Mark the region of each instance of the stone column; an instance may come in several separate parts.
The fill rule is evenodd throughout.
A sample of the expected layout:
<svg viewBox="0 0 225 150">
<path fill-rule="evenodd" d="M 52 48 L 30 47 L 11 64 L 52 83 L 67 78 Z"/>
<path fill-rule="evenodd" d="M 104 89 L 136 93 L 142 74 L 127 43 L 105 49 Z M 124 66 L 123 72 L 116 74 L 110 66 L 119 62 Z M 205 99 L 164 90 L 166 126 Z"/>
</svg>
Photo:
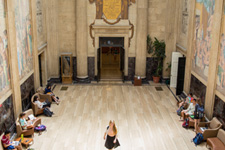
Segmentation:
<svg viewBox="0 0 225 150">
<path fill-rule="evenodd" d="M 77 65 L 77 77 L 78 81 L 83 81 L 81 80 L 86 78 L 88 77 L 87 65 L 88 47 L 87 39 L 88 41 L 87 34 L 87 28 L 88 30 L 87 21 L 87 0 L 76 0 L 76 37 L 76 47 Z M 82 79 L 80 80 L 78 79 Z"/>
<path fill-rule="evenodd" d="M 31 7 L 31 17 L 32 15 L 31 19 L 32 35 L 32 40 L 33 50 L 33 54 L 34 70 L 34 86 L 35 90 L 40 87 L 40 83 L 39 68 L 38 54 L 37 39 L 38 38 L 37 33 L 37 23 L 36 14 L 37 16 L 36 9 L 36 1 L 32 0 L 30 0 L 31 5 L 30 9 Z"/>
<path fill-rule="evenodd" d="M 192 58 L 193 44 L 196 44 L 194 43 L 193 43 L 195 27 L 195 1 L 193 0 L 189 0 L 189 18 L 188 23 L 189 21 L 188 30 L 187 46 L 186 63 L 185 71 L 184 86 L 184 91 L 187 93 L 191 92 L 190 91 L 191 73 L 192 67 Z"/>
<path fill-rule="evenodd" d="M 176 7 L 176 0 L 170 0 L 168 1 L 167 2 L 167 8 L 168 6 L 167 12 L 165 26 L 165 42 L 166 46 L 165 53 L 166 56 L 163 63 L 163 78 L 169 78 L 170 76 L 169 72 L 167 71 L 166 70 L 168 65 L 166 64 L 169 63 L 170 63 L 172 58 L 172 51 L 173 53 L 176 49 L 176 43 L 177 21 L 176 12 L 178 13 L 180 11 L 176 11 L 180 8 L 178 7 Z"/>
<path fill-rule="evenodd" d="M 206 116 L 210 119 L 212 119 L 213 115 L 213 111 L 215 99 L 215 92 L 217 79 L 217 75 L 218 71 L 217 72 L 219 56 L 220 52 L 220 43 L 221 23 L 223 12 L 223 0 L 216 0 L 215 3 L 215 10 L 213 18 L 214 20 L 213 19 L 212 36 L 212 46 L 210 52 L 210 57 L 209 70 L 208 77 L 206 94 L 205 99 L 205 106 Z"/>
<path fill-rule="evenodd" d="M 137 32 L 136 41 L 136 56 L 135 71 L 135 75 L 137 76 L 141 76 L 141 78 L 145 78 L 146 76 L 146 61 L 147 51 L 146 46 L 147 48 L 147 41 L 146 43 L 147 38 L 147 34 L 148 32 L 147 28 L 148 22 L 147 23 L 148 19 L 147 15 L 148 13 L 148 0 L 138 0 L 137 3 L 137 28 L 136 34 Z"/>
<path fill-rule="evenodd" d="M 7 14 L 8 24 L 7 28 L 8 32 L 8 38 L 9 62 L 10 66 L 11 78 L 11 84 L 13 101 L 14 113 L 15 118 L 17 118 L 20 112 L 21 114 L 22 110 L 21 95 L 20 86 L 20 81 L 18 64 L 17 53 L 17 47 L 16 36 L 15 17 L 15 13 L 14 0 L 7 0 Z"/>
</svg>

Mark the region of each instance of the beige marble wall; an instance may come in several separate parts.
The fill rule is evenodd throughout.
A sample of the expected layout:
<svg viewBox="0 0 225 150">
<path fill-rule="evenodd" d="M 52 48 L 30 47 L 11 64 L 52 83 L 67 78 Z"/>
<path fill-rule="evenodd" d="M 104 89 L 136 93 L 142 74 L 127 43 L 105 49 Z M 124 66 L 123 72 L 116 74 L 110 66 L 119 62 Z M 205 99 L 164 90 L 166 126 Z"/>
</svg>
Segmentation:
<svg viewBox="0 0 225 150">
<path fill-rule="evenodd" d="M 189 10 L 189 1 L 191 0 L 179 0 L 181 1 L 177 1 L 177 10 L 178 12 L 176 16 L 177 18 L 177 36 L 176 34 L 177 38 L 176 43 L 177 44 L 182 47 L 186 49 L 187 49 L 187 43 L 188 27 Z"/>
<path fill-rule="evenodd" d="M 163 69 L 163 78 L 169 78 L 170 76 L 170 72 L 166 70 L 168 65 L 166 64 L 169 63 L 170 63 L 172 58 L 172 52 L 176 51 L 176 42 L 177 22 L 177 18 L 175 17 L 178 12 L 177 6 L 176 2 L 178 2 L 175 0 L 169 0 L 168 2 L 167 0 L 167 5 L 168 9 L 167 10 L 167 14 L 165 18 L 166 22 L 165 29 L 165 39 L 166 49 L 165 54 L 166 56 L 164 60 Z"/>
<path fill-rule="evenodd" d="M 157 38 L 160 40 L 165 40 L 165 33 L 166 29 L 165 29 L 167 13 L 167 0 L 149 0 L 148 7 L 148 34 L 150 35 L 153 40 L 155 36 Z M 147 56 L 149 57 L 152 56 L 148 54 Z"/>
<path fill-rule="evenodd" d="M 76 26 L 75 19 L 76 21 L 76 10 L 75 12 L 76 4 L 76 0 L 58 0 L 58 35 L 59 51 L 60 53 L 65 52 L 72 52 L 73 56 L 77 55 L 75 50 L 76 48 L 75 44 L 76 38 L 75 34 Z"/>
<path fill-rule="evenodd" d="M 87 26 L 86 26 L 88 34 L 87 36 L 88 42 L 87 40 L 88 44 L 88 56 L 90 57 L 94 57 L 95 55 L 95 48 L 93 44 L 93 41 L 90 35 L 90 28 L 89 26 L 95 21 L 96 15 L 96 7 L 95 3 L 92 3 L 92 4 L 88 2 L 87 5 Z M 97 47 L 99 46 L 97 45 L 96 45 Z"/>
<path fill-rule="evenodd" d="M 47 62 L 48 78 L 55 77 L 59 77 L 59 51 L 58 28 L 58 2 L 60 1 L 56 0 L 50 0 L 46 1 L 46 17 L 47 23 L 46 21 L 47 31 L 47 44 L 48 42 L 47 49 L 48 47 L 47 54 Z"/>
<path fill-rule="evenodd" d="M 146 57 L 147 53 L 146 51 L 147 45 L 146 41 L 147 35 L 148 24 L 147 20 L 148 22 L 147 16 L 148 18 L 148 0 L 145 0 L 141 1 L 137 1 L 137 22 L 136 33 L 137 31 L 136 40 L 136 57 L 135 70 L 135 74 L 136 76 L 140 76 L 143 78 L 147 77 L 146 76 Z"/>
<path fill-rule="evenodd" d="M 128 50 L 126 50 L 126 52 L 128 51 L 128 57 L 135 57 L 136 53 L 136 44 L 137 28 L 137 1 L 134 5 L 133 2 L 129 7 L 129 16 L 128 16 L 130 21 L 134 26 L 134 34 L 132 39 L 131 40 L 130 46 Z M 131 37 L 131 32 L 130 35 Z"/>
</svg>

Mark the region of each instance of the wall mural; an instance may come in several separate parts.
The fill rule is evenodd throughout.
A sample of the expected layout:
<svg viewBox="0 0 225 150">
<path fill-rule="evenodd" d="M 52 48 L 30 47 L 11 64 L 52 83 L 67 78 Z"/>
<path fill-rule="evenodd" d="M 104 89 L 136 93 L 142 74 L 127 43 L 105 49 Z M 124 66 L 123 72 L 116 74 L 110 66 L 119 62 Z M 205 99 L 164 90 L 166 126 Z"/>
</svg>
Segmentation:
<svg viewBox="0 0 225 150">
<path fill-rule="evenodd" d="M 224 8 L 223 19 L 221 29 L 220 47 L 220 54 L 219 59 L 218 72 L 217 83 L 217 87 L 218 91 L 219 91 L 223 94 L 225 95 L 225 2 L 224 4 Z"/>
<path fill-rule="evenodd" d="M 17 50 L 18 62 L 19 72 L 20 78 L 24 77 L 24 76 L 32 70 L 33 70 L 33 66 L 32 47 L 32 41 L 31 28 L 31 24 L 30 7 L 29 0 L 15 0 L 15 18 L 16 30 Z"/>
<path fill-rule="evenodd" d="M 8 49 L 7 34 L 6 25 L 5 18 L 6 20 L 5 4 L 4 0 L 0 0 L 0 95 L 5 92 L 5 91 L 9 89 L 10 85 L 9 65 L 8 62 Z"/>
<path fill-rule="evenodd" d="M 193 62 L 192 65 L 193 70 L 203 78 L 204 78 L 206 81 L 208 76 L 209 62 L 209 56 L 212 43 L 211 41 L 212 37 L 211 30 L 212 32 L 213 17 L 215 6 L 215 0 L 196 0 L 196 8 L 195 13 L 196 11 L 195 24 L 196 22 L 195 27 L 194 42 L 193 40 L 194 46 L 194 50 L 192 62 Z"/>
</svg>

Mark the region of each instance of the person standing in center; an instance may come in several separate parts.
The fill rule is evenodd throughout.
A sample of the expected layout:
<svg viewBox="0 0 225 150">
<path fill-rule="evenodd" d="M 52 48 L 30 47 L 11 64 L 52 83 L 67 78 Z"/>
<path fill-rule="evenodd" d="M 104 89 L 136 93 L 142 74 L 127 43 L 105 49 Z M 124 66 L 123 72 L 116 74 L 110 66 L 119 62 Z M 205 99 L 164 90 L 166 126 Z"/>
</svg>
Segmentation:
<svg viewBox="0 0 225 150">
<path fill-rule="evenodd" d="M 105 134 L 104 135 L 104 140 L 106 140 L 105 143 L 105 147 L 109 150 L 111 150 L 117 148 L 119 145 L 120 147 L 120 144 L 117 138 L 117 129 L 115 123 L 115 121 L 110 120 L 109 125 L 106 130 Z"/>
</svg>

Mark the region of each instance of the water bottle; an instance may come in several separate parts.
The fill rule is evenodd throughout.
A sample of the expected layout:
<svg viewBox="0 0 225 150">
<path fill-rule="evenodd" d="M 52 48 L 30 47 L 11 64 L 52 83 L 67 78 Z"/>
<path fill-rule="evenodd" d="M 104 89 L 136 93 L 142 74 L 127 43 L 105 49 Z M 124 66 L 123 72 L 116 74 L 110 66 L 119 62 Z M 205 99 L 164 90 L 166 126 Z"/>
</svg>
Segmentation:
<svg viewBox="0 0 225 150">
<path fill-rule="evenodd" d="M 24 138 L 22 133 L 21 135 L 21 139 L 23 142 L 23 138 Z"/>
</svg>

